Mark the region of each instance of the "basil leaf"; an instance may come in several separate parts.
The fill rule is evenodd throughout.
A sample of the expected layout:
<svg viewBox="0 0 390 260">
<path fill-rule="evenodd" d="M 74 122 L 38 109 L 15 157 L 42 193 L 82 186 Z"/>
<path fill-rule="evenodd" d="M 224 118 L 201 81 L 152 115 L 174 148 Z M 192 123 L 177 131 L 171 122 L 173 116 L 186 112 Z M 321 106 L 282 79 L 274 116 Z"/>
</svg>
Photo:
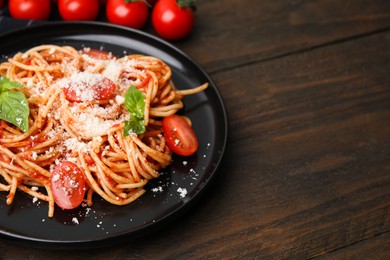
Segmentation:
<svg viewBox="0 0 390 260">
<path fill-rule="evenodd" d="M 145 132 L 145 124 L 144 119 L 139 119 L 135 117 L 132 117 L 129 121 L 125 121 L 124 132 L 124 136 L 127 136 L 133 133 L 134 134 L 141 134 Z"/>
<path fill-rule="evenodd" d="M 25 95 L 21 92 L 3 91 L 0 95 L 0 118 L 6 121 L 15 125 L 24 132 L 28 132 L 28 117 L 30 112 L 27 99 L 26 99 Z"/>
<path fill-rule="evenodd" d="M 134 115 L 138 118 L 140 118 L 144 116 L 145 102 L 145 98 L 141 91 L 139 90 L 134 86 L 130 86 L 128 90 L 125 95 L 125 106 L 128 111 L 133 115 Z"/>
<path fill-rule="evenodd" d="M 141 134 L 145 132 L 144 110 L 145 108 L 145 98 L 142 92 L 134 86 L 130 86 L 128 90 L 125 95 L 125 106 L 130 114 L 130 120 L 126 121 L 125 120 L 124 135 L 127 136 L 132 133 L 137 134 Z"/>
<path fill-rule="evenodd" d="M 1 93 L 5 91 L 9 91 L 9 90 L 17 88 L 21 88 L 25 87 L 24 85 L 18 82 L 10 81 L 7 77 L 1 76 L 0 79 L 0 91 Z"/>
</svg>

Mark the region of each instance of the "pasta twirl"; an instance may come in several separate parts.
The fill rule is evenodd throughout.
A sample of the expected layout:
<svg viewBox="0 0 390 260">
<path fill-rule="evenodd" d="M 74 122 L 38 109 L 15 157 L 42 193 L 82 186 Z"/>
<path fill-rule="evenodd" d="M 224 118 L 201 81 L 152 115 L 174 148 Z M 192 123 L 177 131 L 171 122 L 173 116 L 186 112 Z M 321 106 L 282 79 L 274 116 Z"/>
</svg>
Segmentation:
<svg viewBox="0 0 390 260">
<path fill-rule="evenodd" d="M 93 194 L 97 194 L 108 202 L 117 205 L 129 204 L 145 193 L 144 187 L 151 179 L 159 177 L 159 170 L 170 164 L 172 157 L 162 131 L 161 122 L 162 118 L 174 114 L 184 106 L 182 100 L 184 96 L 200 92 L 207 88 L 207 83 L 194 89 L 184 90 L 176 89 L 171 79 L 171 69 L 167 64 L 155 57 L 139 55 L 129 55 L 117 58 L 109 54 L 87 49 L 77 50 L 69 46 L 41 45 L 17 54 L 0 64 L 0 75 L 27 87 L 19 89 L 27 98 L 30 111 L 28 118 L 28 131 L 24 132 L 14 125 L 4 120 L 0 120 L 0 171 L 2 178 L 0 190 L 8 193 L 6 203 L 10 204 L 14 201 L 17 190 L 24 192 L 40 200 L 48 202 L 48 216 L 53 217 L 55 202 L 50 182 L 55 166 L 64 161 L 74 162 L 81 170 L 87 185 L 84 200 L 91 206 Z M 142 93 L 144 105 L 142 113 L 142 121 L 145 131 L 140 134 L 125 134 L 125 124 L 133 117 L 126 107 L 124 98 L 131 85 Z M 108 86 L 102 89 L 99 83 Z"/>
</svg>

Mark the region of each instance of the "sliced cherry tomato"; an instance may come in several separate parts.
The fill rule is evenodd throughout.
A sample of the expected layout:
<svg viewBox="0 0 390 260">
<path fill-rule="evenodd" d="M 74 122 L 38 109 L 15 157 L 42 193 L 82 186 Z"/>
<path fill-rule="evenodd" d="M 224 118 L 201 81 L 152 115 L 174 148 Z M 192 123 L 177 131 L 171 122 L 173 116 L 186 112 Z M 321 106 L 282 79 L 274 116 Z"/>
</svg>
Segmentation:
<svg viewBox="0 0 390 260">
<path fill-rule="evenodd" d="M 142 28 L 145 24 L 147 20 L 148 16 L 148 7 L 144 0 L 108 0 L 106 7 L 106 15 L 109 22 L 112 23 L 126 26 L 138 29 Z"/>
<path fill-rule="evenodd" d="M 50 15 L 51 9 L 51 4 L 50 0 L 9 0 L 8 6 L 10 14 L 14 18 L 22 19 L 37 20 L 48 20 Z"/>
<path fill-rule="evenodd" d="M 91 80 L 87 78 L 83 81 L 83 79 L 73 80 L 70 81 L 68 86 L 63 89 L 66 99 L 70 101 L 77 102 L 90 101 L 97 100 L 101 101 L 102 100 L 106 100 L 112 97 L 116 89 L 116 84 L 108 78 L 96 74 L 96 78 Z M 90 82 L 94 83 L 91 85 L 87 85 L 91 83 Z"/>
<path fill-rule="evenodd" d="M 195 20 L 195 15 L 194 11 L 196 6 L 194 1 L 188 0 L 159 0 L 155 5 L 152 12 L 152 23 L 154 28 L 158 35 L 166 39 L 171 40 L 177 40 L 189 35 L 193 28 Z"/>
<path fill-rule="evenodd" d="M 75 163 L 68 161 L 63 161 L 54 168 L 50 181 L 52 191 L 54 199 L 56 204 L 63 209 L 72 209 L 78 207 L 83 201 L 86 190 L 86 185 L 85 178 L 81 170 Z"/>
<path fill-rule="evenodd" d="M 59 13 L 63 20 L 78 20 L 91 21 L 96 20 L 98 15 L 100 6 L 99 4 L 99 0 L 59 0 L 58 5 Z"/>
<path fill-rule="evenodd" d="M 162 122 L 162 127 L 163 131 L 167 144 L 171 151 L 179 155 L 188 156 L 194 154 L 198 148 L 198 141 L 193 128 L 189 125 L 185 119 L 175 114 L 164 118 Z"/>
<path fill-rule="evenodd" d="M 112 53 L 106 51 L 94 49 L 91 49 L 87 48 L 82 50 L 82 53 L 87 55 L 91 57 L 92 58 L 100 60 L 106 60 L 111 59 L 115 57 Z"/>
<path fill-rule="evenodd" d="M 96 94 L 96 99 L 99 100 L 105 100 L 111 98 L 116 89 L 116 84 L 112 81 L 109 79 L 105 77 L 102 82 L 101 84 L 91 86 Z"/>
</svg>

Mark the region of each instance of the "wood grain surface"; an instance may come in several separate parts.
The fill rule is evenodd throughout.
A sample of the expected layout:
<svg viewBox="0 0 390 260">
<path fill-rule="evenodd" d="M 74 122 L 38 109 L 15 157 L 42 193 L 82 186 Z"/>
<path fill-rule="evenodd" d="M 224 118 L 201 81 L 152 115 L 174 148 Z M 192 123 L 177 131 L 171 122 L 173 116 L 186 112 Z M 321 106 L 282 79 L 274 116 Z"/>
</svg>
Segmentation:
<svg viewBox="0 0 390 260">
<path fill-rule="evenodd" d="M 191 37 L 173 44 L 194 58 L 211 76 L 216 83 L 225 102 L 229 119 L 229 134 L 227 150 L 215 181 L 204 197 L 185 215 L 158 231 L 135 241 L 126 241 L 112 246 L 87 250 L 59 250 L 31 247 L 0 238 L 0 259 L 67 259 L 71 258 L 116 259 L 306 259 L 313 258 L 336 259 L 390 259 L 390 0 L 319 0 L 315 1 L 295 0 L 239 0 L 198 0 L 197 22 Z"/>
</svg>

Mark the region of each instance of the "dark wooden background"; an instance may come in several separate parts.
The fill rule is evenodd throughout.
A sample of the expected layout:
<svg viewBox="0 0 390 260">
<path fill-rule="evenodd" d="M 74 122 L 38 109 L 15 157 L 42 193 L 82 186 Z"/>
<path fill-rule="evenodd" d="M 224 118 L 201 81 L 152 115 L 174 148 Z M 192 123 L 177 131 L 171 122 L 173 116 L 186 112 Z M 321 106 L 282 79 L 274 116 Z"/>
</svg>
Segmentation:
<svg viewBox="0 0 390 260">
<path fill-rule="evenodd" d="M 390 0 L 255 0 L 198 0 L 198 8 L 196 26 L 191 37 L 173 44 L 197 60 L 215 81 L 225 102 L 229 117 L 230 132 L 226 154 L 215 181 L 204 198 L 185 215 L 166 227 L 139 240 L 93 250 L 63 251 L 22 246 L 0 238 L 0 259 L 40 259 L 44 258 L 147 259 L 241 258 L 248 259 L 303 259 L 319 257 L 329 259 L 390 259 Z"/>
</svg>

